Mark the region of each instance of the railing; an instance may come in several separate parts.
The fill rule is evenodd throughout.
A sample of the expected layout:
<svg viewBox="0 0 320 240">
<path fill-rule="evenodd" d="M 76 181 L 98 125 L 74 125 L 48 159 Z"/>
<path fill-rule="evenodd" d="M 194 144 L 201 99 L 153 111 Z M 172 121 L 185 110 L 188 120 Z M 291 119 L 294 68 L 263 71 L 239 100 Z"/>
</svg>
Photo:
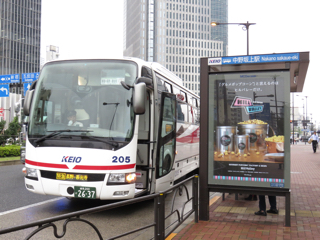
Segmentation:
<svg viewBox="0 0 320 240">
<path fill-rule="evenodd" d="M 109 238 L 109 240 L 117 239 L 149 228 L 154 227 L 154 240 L 163 240 L 173 232 L 177 228 L 189 217 L 194 213 L 194 221 L 198 223 L 198 175 L 195 175 L 181 182 L 168 190 L 159 193 L 119 202 L 105 205 L 58 216 L 41 220 L 18 226 L 0 230 L 0 235 L 14 232 L 34 227 L 38 227 L 25 238 L 27 240 L 29 239 L 41 231 L 50 227 L 53 227 L 53 233 L 56 238 L 61 238 L 66 234 L 68 222 L 79 221 L 88 224 L 96 233 L 100 240 L 104 240 L 98 228 L 90 222 L 84 219 L 80 218 L 80 216 L 108 210 L 136 203 L 154 199 L 154 222 L 143 227 Z M 182 206 L 181 213 L 177 208 L 176 210 L 174 205 L 177 194 L 181 194 L 184 188 L 187 195 L 186 200 Z M 172 192 L 173 192 L 173 198 L 171 204 L 171 212 L 165 217 L 165 196 Z M 166 232 L 165 225 L 165 220 L 176 214 L 177 220 L 169 226 L 170 230 Z M 65 220 L 63 224 L 63 230 L 61 234 L 58 234 L 57 227 L 54 222 L 60 221 Z M 191 197 L 185 184 L 190 181 L 192 181 L 192 195 Z M 185 213 L 184 213 L 186 205 L 191 202 L 192 204 L 192 209 Z"/>
</svg>

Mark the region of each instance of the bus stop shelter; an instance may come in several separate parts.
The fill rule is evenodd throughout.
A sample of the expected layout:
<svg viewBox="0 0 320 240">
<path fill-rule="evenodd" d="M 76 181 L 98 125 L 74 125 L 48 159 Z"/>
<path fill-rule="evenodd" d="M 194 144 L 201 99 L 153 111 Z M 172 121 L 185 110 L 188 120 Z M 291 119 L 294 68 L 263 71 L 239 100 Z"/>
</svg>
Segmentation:
<svg viewBox="0 0 320 240">
<path fill-rule="evenodd" d="M 286 53 L 240 56 L 201 58 L 200 67 L 200 94 L 201 99 L 200 138 L 200 175 L 199 220 L 209 220 L 209 192 L 234 193 L 281 196 L 285 196 L 285 226 L 290 226 L 290 112 L 290 92 L 302 92 L 309 63 L 309 52 L 297 52 L 295 53 Z"/>
</svg>

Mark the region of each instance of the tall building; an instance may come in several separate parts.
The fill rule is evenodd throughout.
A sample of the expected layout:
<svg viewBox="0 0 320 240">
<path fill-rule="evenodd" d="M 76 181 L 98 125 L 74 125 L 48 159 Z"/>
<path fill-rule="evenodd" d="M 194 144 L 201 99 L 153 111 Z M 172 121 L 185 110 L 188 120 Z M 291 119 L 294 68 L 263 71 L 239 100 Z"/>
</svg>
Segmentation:
<svg viewBox="0 0 320 240">
<path fill-rule="evenodd" d="M 212 5 L 211 12 L 211 22 L 215 22 L 226 23 L 228 22 L 228 0 L 211 0 L 211 7 Z M 223 56 L 227 56 L 228 54 L 228 25 L 220 25 L 217 27 L 213 27 L 211 30 L 211 40 L 214 40 L 223 41 Z"/>
<path fill-rule="evenodd" d="M 213 31 L 210 23 L 213 21 L 227 22 L 227 16 L 228 0 L 126 0 L 124 6 L 124 56 L 137 57 L 145 60 L 158 62 L 163 65 L 182 79 L 185 86 L 199 95 L 199 86 L 200 58 L 212 56 L 213 57 L 227 55 L 227 26 L 220 26 Z"/>
<path fill-rule="evenodd" d="M 0 37 L 0 75 L 13 74 L 18 74 L 27 73 L 39 72 L 40 62 L 40 39 L 41 17 L 41 0 L 0 0 L 0 26 L 1 30 Z M 13 119 L 14 113 L 12 107 L 12 103 L 20 100 L 22 90 L 23 92 L 22 84 L 10 84 L 10 97 L 0 98 L 0 107 L 5 108 L 5 119 L 7 122 Z"/>
</svg>

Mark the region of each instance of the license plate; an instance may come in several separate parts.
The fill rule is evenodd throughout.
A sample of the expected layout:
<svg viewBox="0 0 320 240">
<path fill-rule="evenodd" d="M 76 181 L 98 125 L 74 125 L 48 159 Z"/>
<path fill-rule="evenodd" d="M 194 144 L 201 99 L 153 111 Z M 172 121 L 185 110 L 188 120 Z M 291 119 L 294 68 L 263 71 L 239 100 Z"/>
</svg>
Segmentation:
<svg viewBox="0 0 320 240">
<path fill-rule="evenodd" d="M 75 186 L 74 189 L 74 197 L 76 198 L 80 198 L 95 199 L 96 197 L 96 188 L 92 187 L 85 187 Z"/>
</svg>

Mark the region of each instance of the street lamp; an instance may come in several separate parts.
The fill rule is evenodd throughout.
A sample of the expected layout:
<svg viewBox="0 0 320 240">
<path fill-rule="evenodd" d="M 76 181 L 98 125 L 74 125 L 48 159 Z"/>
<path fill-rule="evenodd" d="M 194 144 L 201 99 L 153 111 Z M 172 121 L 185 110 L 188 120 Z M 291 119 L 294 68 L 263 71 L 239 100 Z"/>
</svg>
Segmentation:
<svg viewBox="0 0 320 240">
<path fill-rule="evenodd" d="M 307 112 L 307 100 L 308 96 L 303 96 L 297 95 L 295 96 L 305 97 L 306 99 L 306 115 L 304 115 L 304 102 L 303 105 L 303 118 L 305 118 L 305 122 L 303 124 L 303 128 L 305 129 L 304 134 L 305 136 L 308 122 L 307 119 L 308 121 Z M 304 100 L 304 98 L 300 99 L 303 100 Z"/>
<path fill-rule="evenodd" d="M 307 107 L 307 100 L 308 96 L 301 96 L 306 98 L 306 120 L 308 120 Z"/>
<path fill-rule="evenodd" d="M 250 25 L 254 25 L 257 23 L 249 23 L 247 20 L 247 23 L 225 23 L 215 22 L 211 22 L 211 26 L 216 27 L 214 26 L 221 25 L 241 25 L 243 26 L 243 30 L 247 31 L 247 55 L 249 55 L 249 29 Z"/>
<path fill-rule="evenodd" d="M 297 95 L 295 96 L 305 97 L 303 98 L 300 100 L 304 100 L 304 98 L 306 99 L 306 104 L 305 102 L 306 108 L 305 120 L 308 120 L 307 107 L 307 100 L 308 96 L 303 96 Z M 304 114 L 304 113 L 303 112 L 303 114 Z"/>
</svg>

